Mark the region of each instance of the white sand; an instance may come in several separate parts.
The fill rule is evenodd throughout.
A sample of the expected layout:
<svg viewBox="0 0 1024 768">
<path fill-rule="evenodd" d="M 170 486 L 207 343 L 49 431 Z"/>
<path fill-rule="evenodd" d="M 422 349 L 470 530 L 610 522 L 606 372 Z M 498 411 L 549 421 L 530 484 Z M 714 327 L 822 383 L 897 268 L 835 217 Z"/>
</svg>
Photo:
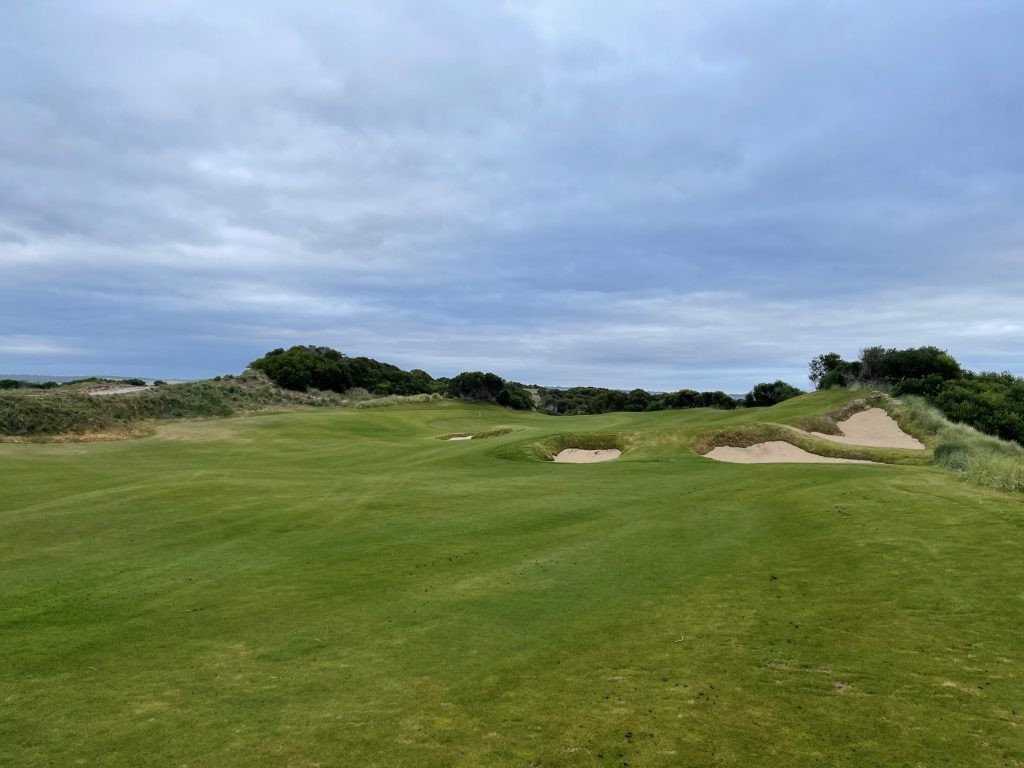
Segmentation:
<svg viewBox="0 0 1024 768">
<path fill-rule="evenodd" d="M 837 424 L 842 433 L 841 435 L 831 435 L 815 432 L 811 434 L 823 439 L 844 444 L 866 446 L 923 450 L 926 446 L 901 430 L 897 422 L 890 417 L 886 411 L 880 408 L 872 408 L 858 413 Z"/>
<path fill-rule="evenodd" d="M 107 396 L 125 394 L 129 394 L 144 391 L 149 388 L 145 386 L 128 386 L 126 387 L 122 387 L 110 389 L 94 390 L 89 391 L 88 394 L 94 396 Z"/>
<path fill-rule="evenodd" d="M 455 436 L 447 438 L 450 441 L 458 441 L 469 440 L 473 439 L 471 435 L 467 435 L 463 436 Z"/>
<path fill-rule="evenodd" d="M 566 463 L 585 464 L 602 462 L 617 459 L 621 454 L 620 449 L 603 449 L 597 450 L 587 449 L 569 448 L 561 451 L 553 457 L 553 461 L 557 463 Z"/>
<path fill-rule="evenodd" d="M 715 448 L 704 456 L 720 461 L 745 464 L 776 463 L 811 463 L 876 464 L 872 461 L 825 457 L 810 453 L 789 443 L 781 441 L 769 441 L 744 448 L 723 446 Z"/>
</svg>

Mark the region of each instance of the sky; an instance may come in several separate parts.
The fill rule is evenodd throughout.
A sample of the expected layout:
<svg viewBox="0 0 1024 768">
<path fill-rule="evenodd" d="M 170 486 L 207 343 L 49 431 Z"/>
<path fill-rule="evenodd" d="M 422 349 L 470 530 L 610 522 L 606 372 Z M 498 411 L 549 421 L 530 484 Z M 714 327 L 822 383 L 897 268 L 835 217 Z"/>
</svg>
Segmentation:
<svg viewBox="0 0 1024 768">
<path fill-rule="evenodd" d="M 528 384 L 744 390 L 780 377 L 806 389 L 809 358 L 831 350 L 852 358 L 865 346 L 941 345 L 972 370 L 1024 370 L 1024 6 L 1019 0 L 702 0 L 611 2 L 572 0 L 306 0 L 132 0 L 7 3 L 0 33 L 0 372 L 196 378 L 237 371 L 269 349 L 308 342 L 445 375 L 482 368 Z"/>
</svg>

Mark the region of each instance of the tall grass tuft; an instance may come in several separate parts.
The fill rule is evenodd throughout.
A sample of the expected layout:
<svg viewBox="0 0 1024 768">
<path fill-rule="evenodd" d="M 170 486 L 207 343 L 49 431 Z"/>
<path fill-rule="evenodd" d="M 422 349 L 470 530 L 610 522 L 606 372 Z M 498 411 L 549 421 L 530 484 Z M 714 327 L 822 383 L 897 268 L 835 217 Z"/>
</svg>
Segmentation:
<svg viewBox="0 0 1024 768">
<path fill-rule="evenodd" d="M 441 395 L 434 393 L 427 393 L 412 395 L 390 395 L 363 400 L 353 403 L 352 407 L 359 409 L 384 407 L 412 403 L 418 403 L 435 402 L 444 399 Z"/>
<path fill-rule="evenodd" d="M 970 481 L 979 485 L 1014 492 L 1024 492 L 1024 446 L 984 434 L 967 425 L 951 422 L 939 411 L 921 398 L 913 396 L 904 396 L 901 416 L 909 420 L 920 428 L 935 436 L 934 459 L 935 463 L 960 474 Z"/>
</svg>

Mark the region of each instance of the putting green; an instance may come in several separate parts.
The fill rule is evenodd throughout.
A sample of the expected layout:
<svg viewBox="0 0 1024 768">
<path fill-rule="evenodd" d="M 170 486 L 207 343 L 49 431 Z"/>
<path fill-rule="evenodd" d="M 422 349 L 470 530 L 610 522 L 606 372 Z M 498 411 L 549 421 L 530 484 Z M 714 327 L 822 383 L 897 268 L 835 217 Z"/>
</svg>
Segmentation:
<svg viewBox="0 0 1024 768">
<path fill-rule="evenodd" d="M 0 766 L 402 766 L 1017 765 L 1024 762 L 1024 503 L 1019 497 L 971 486 L 931 466 L 733 465 L 705 459 L 690 448 L 699 433 L 759 423 L 786 423 L 841 407 L 853 395 L 826 391 L 764 409 L 729 412 L 702 410 L 557 418 L 447 402 L 382 409 L 297 411 L 165 426 L 149 439 L 98 444 L 0 445 Z M 569 433 L 619 436 L 626 450 L 616 462 L 575 466 L 537 460 Z M 508 429 L 489 439 L 450 442 L 438 436 L 487 432 Z M 905 455 L 877 449 L 875 459 Z"/>
</svg>

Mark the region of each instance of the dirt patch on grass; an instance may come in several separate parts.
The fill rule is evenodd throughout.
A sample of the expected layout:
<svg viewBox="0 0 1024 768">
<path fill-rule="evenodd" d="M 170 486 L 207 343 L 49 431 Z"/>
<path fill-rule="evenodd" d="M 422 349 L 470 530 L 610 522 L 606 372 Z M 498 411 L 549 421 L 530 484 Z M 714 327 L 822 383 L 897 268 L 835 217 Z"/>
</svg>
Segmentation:
<svg viewBox="0 0 1024 768">
<path fill-rule="evenodd" d="M 566 448 L 553 456 L 552 460 L 557 463 L 589 464 L 603 462 L 618 459 L 621 455 L 621 450 L 617 449 L 594 449 Z"/>
<path fill-rule="evenodd" d="M 915 438 L 903 431 L 898 424 L 885 410 L 875 407 L 853 414 L 836 425 L 840 431 L 839 435 L 816 432 L 810 433 L 817 437 L 834 442 L 850 445 L 918 450 L 923 450 L 927 447 Z"/>
<path fill-rule="evenodd" d="M 709 458 L 725 462 L 747 464 L 774 463 L 812 463 L 875 464 L 876 462 L 854 459 L 826 457 L 811 453 L 784 441 L 769 441 L 744 447 L 718 446 L 704 455 Z"/>
</svg>

